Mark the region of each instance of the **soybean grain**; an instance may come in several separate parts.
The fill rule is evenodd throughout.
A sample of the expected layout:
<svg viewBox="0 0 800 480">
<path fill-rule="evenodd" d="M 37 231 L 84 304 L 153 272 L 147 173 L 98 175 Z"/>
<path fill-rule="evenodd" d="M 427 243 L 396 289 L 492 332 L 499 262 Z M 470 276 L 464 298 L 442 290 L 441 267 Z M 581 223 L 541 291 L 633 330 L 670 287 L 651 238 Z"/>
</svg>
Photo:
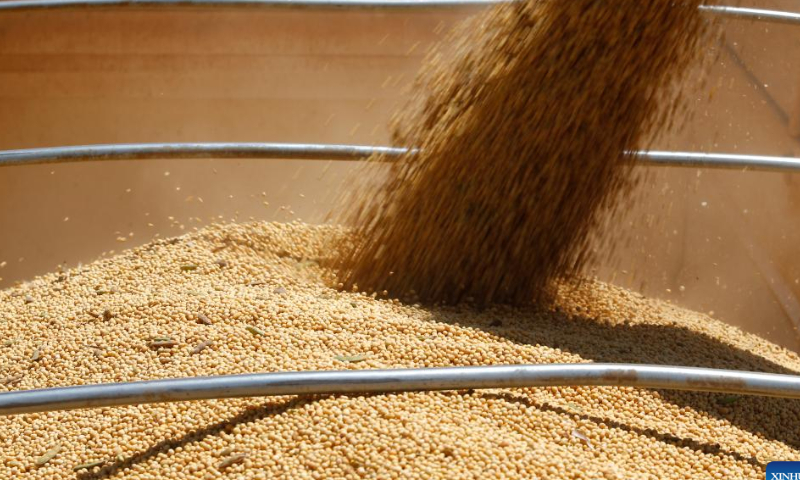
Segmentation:
<svg viewBox="0 0 800 480">
<path fill-rule="evenodd" d="M 607 240 L 595 237 L 601 224 L 621 211 L 635 181 L 632 171 L 635 158 L 625 152 L 643 149 L 655 135 L 669 129 L 682 104 L 678 85 L 708 51 L 709 25 L 698 9 L 702 0 L 527 0 L 500 4 L 468 21 L 430 54 L 412 89 L 410 103 L 398 113 L 392 128 L 394 145 L 418 147 L 392 166 L 385 183 L 352 200 L 348 220 L 356 227 L 356 238 L 344 245 L 338 282 L 346 289 L 389 294 L 394 297 L 451 303 L 466 301 L 523 305 L 552 298 L 557 280 L 581 280 L 579 275 L 594 257 L 594 247 Z"/>
<path fill-rule="evenodd" d="M 335 272 L 324 266 L 310 266 L 301 279 L 281 251 L 298 258 L 335 259 L 335 246 L 351 235 L 342 226 L 254 223 L 212 226 L 172 242 L 159 241 L 72 270 L 64 292 L 50 296 L 55 272 L 0 292 L 0 337 L 17 339 L 0 354 L 0 378 L 16 376 L 18 384 L 0 386 L 1 391 L 88 384 L 256 372 L 598 362 L 670 364 L 784 373 L 800 373 L 799 355 L 712 318 L 591 279 L 574 288 L 557 287 L 553 305 L 486 308 L 421 306 L 326 287 Z M 743 396 L 731 403 L 725 395 L 613 387 L 563 387 L 445 392 L 232 399 L 117 407 L 0 417 L 0 478 L 41 479 L 76 478 L 71 466 L 102 458 L 102 477 L 115 480 L 219 478 L 220 452 L 234 444 L 238 452 L 248 452 L 246 462 L 229 466 L 224 475 L 233 478 L 422 478 L 439 479 L 496 478 L 661 479 L 764 478 L 766 463 L 773 459 L 800 460 L 800 430 L 792 427 L 800 416 L 799 401 Z M 104 298 L 117 316 L 105 322 L 86 321 L 85 309 L 98 299 L 90 287 L 110 278 L 118 278 L 121 294 Z M 212 336 L 218 343 L 199 355 L 179 355 L 173 350 L 145 348 L 143 340 L 166 336 L 192 344 Z M 13 295 L 24 290 L 47 301 L 48 314 L 61 319 L 57 328 L 41 328 L 42 320 Z M 35 344 L 58 345 L 58 350 L 21 376 L 30 348 Z M 221 257 L 231 262 L 229 268 L 203 270 L 189 276 L 174 267 L 184 261 L 202 265 Z M 106 353 L 100 358 L 85 354 L 87 339 L 101 339 Z M 57 443 L 64 447 L 55 459 L 39 467 L 35 460 Z M 210 326 L 186 321 L 187 315 L 201 310 L 216 321 Z M 260 319 L 264 335 L 240 334 L 254 318 Z M 243 286 L 257 270 L 266 284 L 263 289 Z M 335 356 L 364 354 L 364 361 L 344 364 Z M 237 239 L 237 247 L 211 253 L 228 239 Z M 287 292 L 279 296 L 268 293 L 282 286 Z M 211 293 L 203 297 L 186 294 L 191 290 Z M 82 468 L 95 469 L 101 465 L 93 461 Z"/>
</svg>

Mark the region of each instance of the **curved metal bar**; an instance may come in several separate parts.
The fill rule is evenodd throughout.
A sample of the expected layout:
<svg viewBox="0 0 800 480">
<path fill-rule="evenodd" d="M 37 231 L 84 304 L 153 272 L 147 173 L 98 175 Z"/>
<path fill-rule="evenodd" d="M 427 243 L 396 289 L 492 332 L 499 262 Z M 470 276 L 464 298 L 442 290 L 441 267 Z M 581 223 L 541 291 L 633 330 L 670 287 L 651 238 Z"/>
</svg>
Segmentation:
<svg viewBox="0 0 800 480">
<path fill-rule="evenodd" d="M 700 168 L 712 168 L 733 169 L 755 171 L 795 171 L 800 170 L 800 159 L 793 157 L 784 157 L 712 153 L 659 151 L 645 151 L 641 152 L 634 152 L 637 158 L 637 164 L 641 164 L 653 166 L 680 166 Z"/>
<path fill-rule="evenodd" d="M 363 160 L 380 153 L 379 160 L 392 161 L 409 152 L 404 148 L 379 146 L 273 143 L 156 143 L 152 144 L 113 144 L 27 149 L 0 151 L 0 167 L 7 166 L 86 161 L 142 159 L 225 158 L 297 159 L 322 160 Z M 691 152 L 651 151 L 630 152 L 636 156 L 638 164 L 646 166 L 674 166 L 704 168 L 716 168 L 761 171 L 789 171 L 800 170 L 800 158 Z"/>
<path fill-rule="evenodd" d="M 115 144 L 40 148 L 0 151 L 0 166 L 103 160 L 197 158 L 252 158 L 297 159 L 353 160 L 362 160 L 374 154 L 381 154 L 394 158 L 408 151 L 403 148 L 343 145 L 273 143 L 154 143 L 150 144 Z"/>
<path fill-rule="evenodd" d="M 800 398 L 800 376 L 685 367 L 625 364 L 587 364 L 518 365 L 408 369 L 289 372 L 200 377 L 54 388 L 0 393 L 0 415 L 8 415 L 50 411 L 210 399 L 313 394 L 355 394 L 412 391 L 427 391 L 500 388 L 521 388 L 551 386 L 618 386 L 671 389 L 794 398 Z"/>
<path fill-rule="evenodd" d="M 304 9 L 408 9 L 455 7 L 471 7 L 476 6 L 483 7 L 497 3 L 505 3 L 511 0 L 8 0 L 0 2 L 0 11 L 31 10 L 73 8 L 122 7 L 237 7 L 258 7 Z"/>
<path fill-rule="evenodd" d="M 500 3 L 505 3 L 516 0 L 7 0 L 0 2 L 0 11 L 16 11 L 75 8 L 122 7 L 237 7 L 260 7 L 306 9 L 322 8 L 327 9 L 408 9 L 485 6 Z M 705 5 L 698 7 L 703 11 L 710 14 L 738 19 L 794 24 L 800 25 L 800 13 L 728 6 Z"/>
<path fill-rule="evenodd" d="M 762 9 L 727 6 L 703 5 L 698 7 L 700 10 L 720 16 L 734 19 L 751 20 L 800 25 L 800 13 L 796 12 L 778 11 Z"/>
</svg>

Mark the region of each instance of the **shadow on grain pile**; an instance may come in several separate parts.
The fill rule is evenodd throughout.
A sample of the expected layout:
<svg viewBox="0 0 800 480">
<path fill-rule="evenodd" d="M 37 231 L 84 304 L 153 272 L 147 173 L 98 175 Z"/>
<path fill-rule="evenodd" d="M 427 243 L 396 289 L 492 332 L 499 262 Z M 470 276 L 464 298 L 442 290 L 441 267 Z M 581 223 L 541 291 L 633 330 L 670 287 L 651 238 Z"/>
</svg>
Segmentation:
<svg viewBox="0 0 800 480">
<path fill-rule="evenodd" d="M 80 473 L 75 477 L 80 480 L 89 480 L 110 478 L 124 470 L 137 464 L 145 462 L 171 450 L 201 441 L 208 437 L 232 431 L 237 425 L 251 423 L 275 415 L 279 415 L 297 407 L 323 397 L 318 395 L 314 398 L 310 397 L 299 397 L 289 400 L 274 402 L 266 402 L 262 406 L 245 408 L 237 415 L 193 431 L 188 434 L 172 439 L 166 439 L 135 455 L 106 465 L 98 471 Z"/>
<path fill-rule="evenodd" d="M 533 307 L 510 310 L 529 320 L 526 331 L 481 321 L 482 317 L 469 310 L 453 309 L 443 314 L 431 309 L 433 321 L 482 330 L 519 344 L 540 345 L 557 349 L 597 363 L 623 363 L 712 368 L 793 375 L 800 373 L 743 349 L 681 326 L 636 324 L 604 324 L 591 316 L 560 311 L 544 311 Z M 800 402 L 800 400 L 752 396 L 736 397 L 737 408 L 734 414 L 726 413 L 723 404 L 727 394 L 666 390 L 658 389 L 659 397 L 675 405 L 705 412 L 711 417 L 727 421 L 742 429 L 769 439 L 781 441 L 793 447 L 800 447 L 800 436 L 784 426 L 797 423 L 797 419 L 789 410 L 779 407 L 787 402 Z M 718 450 L 720 446 L 700 443 L 690 438 L 680 438 L 659 433 L 651 429 L 645 431 L 610 419 L 579 415 L 585 419 L 604 423 L 610 426 L 641 433 L 666 442 L 689 447 L 706 452 Z M 499 395 L 510 402 L 527 402 L 541 409 L 570 414 L 559 407 L 533 403 L 522 397 Z M 721 452 L 739 459 L 741 455 L 734 452 Z M 771 416 L 771 422 L 765 421 L 765 416 Z M 754 459 L 748 463 L 759 464 Z"/>
<path fill-rule="evenodd" d="M 107 465 L 97 472 L 84 472 L 75 476 L 79 480 L 99 480 L 114 477 L 125 469 L 147 461 L 171 450 L 197 442 L 225 431 L 231 431 L 238 425 L 252 423 L 268 417 L 281 414 L 304 405 L 331 396 L 302 396 L 289 400 L 278 402 L 268 402 L 260 407 L 245 408 L 237 415 L 177 438 L 165 440 L 134 456 Z M 610 427 L 643 436 L 678 447 L 687 448 L 705 454 L 720 455 L 739 462 L 746 462 L 756 467 L 766 468 L 766 464 L 754 458 L 748 458 L 737 452 L 723 448 L 718 444 L 711 444 L 660 432 L 654 429 L 644 429 L 611 419 L 585 414 L 577 414 L 558 406 L 504 393 L 494 393 L 469 391 L 465 394 L 496 399 L 562 415 L 576 416 L 583 420 L 604 424 Z M 464 392 L 441 392 L 446 395 L 464 395 Z M 747 425 L 737 424 L 754 433 L 760 429 L 750 430 Z M 752 418 L 748 425 L 757 424 L 757 418 Z M 381 394 L 369 394 L 364 396 L 378 396 Z M 668 395 L 663 396 L 668 399 Z"/>
<path fill-rule="evenodd" d="M 508 318 L 520 316 L 530 319 L 525 332 L 487 321 L 470 308 L 451 307 L 443 309 L 430 308 L 431 321 L 482 330 L 519 344 L 538 344 L 578 355 L 595 362 L 671 365 L 728 369 L 787 374 L 800 374 L 752 353 L 680 326 L 642 325 L 606 325 L 587 315 L 539 310 L 535 308 L 509 310 Z M 711 417 L 727 421 L 748 432 L 785 443 L 793 447 L 800 447 L 800 439 L 792 430 L 779 427 L 796 423 L 797 419 L 786 409 L 779 407 L 782 402 L 798 402 L 791 399 L 744 396 L 738 399 L 735 415 L 721 413 L 719 406 L 726 395 L 722 394 L 656 390 L 662 399 L 679 406 L 705 412 Z M 223 432 L 232 432 L 237 425 L 252 423 L 268 417 L 278 415 L 331 396 L 327 395 L 313 395 L 275 402 L 266 402 L 260 406 L 244 408 L 239 414 L 177 438 L 167 439 L 134 456 L 109 464 L 99 471 L 78 474 L 80 480 L 92 480 L 109 478 L 136 464 L 145 462 L 162 453 L 197 442 Z M 713 444 L 629 424 L 614 419 L 566 410 L 560 406 L 502 392 L 467 391 L 463 392 L 442 392 L 448 395 L 473 395 L 501 400 L 563 415 L 567 415 L 651 438 L 657 441 L 707 454 L 719 455 L 766 469 L 765 463 Z M 657 355 L 646 348 L 658 345 Z M 772 415 L 772 421 L 765 422 L 765 415 Z"/>
</svg>

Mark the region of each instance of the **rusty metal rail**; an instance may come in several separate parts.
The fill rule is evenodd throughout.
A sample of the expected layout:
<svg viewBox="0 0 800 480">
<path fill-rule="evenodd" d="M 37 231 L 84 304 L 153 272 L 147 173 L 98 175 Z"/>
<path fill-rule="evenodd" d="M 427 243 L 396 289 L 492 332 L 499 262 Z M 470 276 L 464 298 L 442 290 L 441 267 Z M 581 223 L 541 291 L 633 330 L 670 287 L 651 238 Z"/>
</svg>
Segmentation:
<svg viewBox="0 0 800 480">
<path fill-rule="evenodd" d="M 64 387 L 0 393 L 0 415 L 9 415 L 51 411 L 211 399 L 314 394 L 360 394 L 394 392 L 558 386 L 616 386 L 669 389 L 793 398 L 800 398 L 800 376 L 685 367 L 628 364 L 588 364 L 516 365 L 406 369 L 286 372 L 201 377 Z"/>
</svg>

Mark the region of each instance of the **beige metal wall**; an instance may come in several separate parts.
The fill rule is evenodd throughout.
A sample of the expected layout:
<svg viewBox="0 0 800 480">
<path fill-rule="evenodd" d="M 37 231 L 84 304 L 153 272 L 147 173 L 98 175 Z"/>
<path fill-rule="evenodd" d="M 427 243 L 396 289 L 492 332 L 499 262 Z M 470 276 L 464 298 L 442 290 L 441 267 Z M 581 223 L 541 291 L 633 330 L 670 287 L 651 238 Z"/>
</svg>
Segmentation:
<svg viewBox="0 0 800 480">
<path fill-rule="evenodd" d="M 95 143 L 213 141 L 386 143 L 384 123 L 400 97 L 400 85 L 410 80 L 441 19 L 434 15 L 188 9 L 175 9 L 36 12 L 0 14 L 0 149 Z M 207 161 L 135 162 L 14 168 L 0 171 L 0 230 L 0 257 L 9 263 L 0 273 L 6 283 L 52 269 L 60 261 L 89 260 L 104 250 L 122 248 L 148 240 L 155 233 L 172 236 L 218 216 L 248 218 L 321 220 L 327 192 L 347 166 L 295 161 Z M 124 244 L 115 240 L 132 232 L 134 237 Z"/>
<path fill-rule="evenodd" d="M 406 12 L 402 13 L 180 9 L 8 12 L 0 15 L 0 149 L 120 142 L 255 141 L 386 144 L 385 121 L 403 100 L 402 87 L 410 81 L 428 45 L 465 13 Z M 148 161 L 0 168 L 0 254 L 2 286 L 54 269 L 62 261 L 70 265 L 95 258 L 104 251 L 123 249 L 149 240 L 154 235 L 175 235 L 220 218 L 322 221 L 352 164 L 305 161 L 197 160 L 189 161 Z M 714 315 L 790 347 L 799 348 L 792 320 L 800 321 L 800 309 L 794 296 L 800 293 L 800 259 L 797 254 L 800 181 L 796 175 L 659 169 L 630 221 L 621 223 L 632 243 L 619 251 L 620 266 L 602 268 L 600 276 Z M 688 129 L 663 141 L 664 148 L 800 156 L 800 144 L 788 134 L 787 123 L 767 100 L 767 92 L 789 116 L 797 115 L 798 59 L 800 32 L 792 27 L 733 21 L 727 26 L 727 41 L 751 73 L 723 52 L 713 68 L 708 85 L 696 94 L 695 114 Z M 764 8 L 798 9 L 790 0 L 758 3 Z"/>
</svg>

